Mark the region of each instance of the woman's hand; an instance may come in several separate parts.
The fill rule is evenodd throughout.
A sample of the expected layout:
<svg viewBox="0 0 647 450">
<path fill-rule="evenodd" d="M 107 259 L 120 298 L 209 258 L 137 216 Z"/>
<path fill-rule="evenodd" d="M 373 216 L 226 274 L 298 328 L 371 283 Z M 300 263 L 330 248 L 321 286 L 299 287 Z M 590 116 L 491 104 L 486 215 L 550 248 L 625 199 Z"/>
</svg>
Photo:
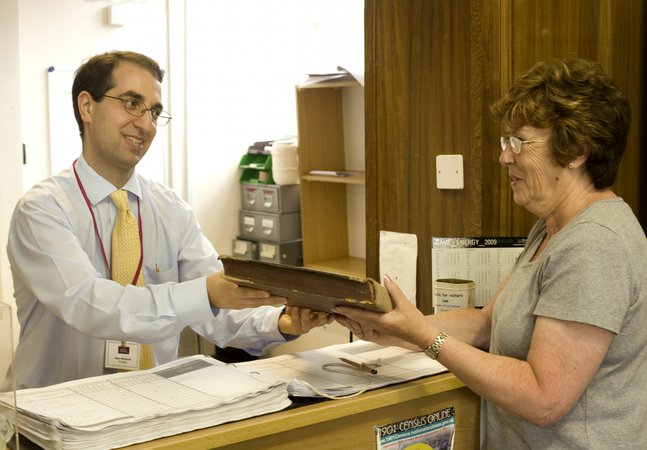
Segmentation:
<svg viewBox="0 0 647 450">
<path fill-rule="evenodd" d="M 405 297 L 398 285 L 385 276 L 384 282 L 393 302 L 393 309 L 387 313 L 376 313 L 356 308 L 339 306 L 332 309 L 337 315 L 336 320 L 360 338 L 384 345 L 396 345 L 406 348 L 418 350 L 426 348 L 429 344 L 429 333 L 423 314 Z"/>
</svg>

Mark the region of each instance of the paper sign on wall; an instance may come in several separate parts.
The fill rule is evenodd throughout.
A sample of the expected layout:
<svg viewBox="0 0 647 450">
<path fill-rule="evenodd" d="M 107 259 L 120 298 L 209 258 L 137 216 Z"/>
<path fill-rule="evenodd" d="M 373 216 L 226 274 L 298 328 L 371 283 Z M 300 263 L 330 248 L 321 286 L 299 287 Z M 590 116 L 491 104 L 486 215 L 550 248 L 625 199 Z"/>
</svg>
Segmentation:
<svg viewBox="0 0 647 450">
<path fill-rule="evenodd" d="M 432 237 L 432 275 L 434 280 L 442 278 L 454 278 L 471 280 L 475 282 L 475 307 L 483 307 L 488 303 L 512 268 L 525 245 L 527 239 L 523 237 Z"/>
<path fill-rule="evenodd" d="M 407 298 L 412 304 L 416 305 L 416 282 L 417 260 L 417 236 L 414 234 L 400 233 L 387 231 L 380 231 L 380 250 L 379 254 L 380 282 L 382 282 L 384 275 L 388 275 L 401 289 Z"/>
</svg>

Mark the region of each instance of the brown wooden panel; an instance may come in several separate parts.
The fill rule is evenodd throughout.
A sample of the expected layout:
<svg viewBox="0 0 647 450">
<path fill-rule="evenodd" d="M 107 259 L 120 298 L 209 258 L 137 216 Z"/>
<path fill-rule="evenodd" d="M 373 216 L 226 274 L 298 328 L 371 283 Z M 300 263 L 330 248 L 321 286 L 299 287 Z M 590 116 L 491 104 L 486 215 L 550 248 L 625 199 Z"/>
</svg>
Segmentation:
<svg viewBox="0 0 647 450">
<path fill-rule="evenodd" d="M 299 142 L 298 149 L 300 175 L 306 177 L 310 170 L 331 170 L 336 171 L 345 170 L 345 159 L 342 98 L 341 87 L 311 87 L 296 89 Z M 302 178 L 300 192 L 303 257 L 305 265 L 326 260 L 348 256 L 347 207 L 346 186 L 342 184 L 319 181 L 306 180 Z"/>
<path fill-rule="evenodd" d="M 644 93 L 645 7 L 642 0 L 408 0 L 396 1 L 366 0 L 365 5 L 365 81 L 367 234 L 367 276 L 379 275 L 379 230 L 413 233 L 418 236 L 418 304 L 424 312 L 432 312 L 431 237 L 468 235 L 525 236 L 536 218 L 513 203 L 507 174 L 498 164 L 500 126 L 491 120 L 488 107 L 510 86 L 513 79 L 529 69 L 536 61 L 553 57 L 583 57 L 600 61 L 630 98 L 633 116 L 633 128 L 615 189 L 634 209 L 647 227 L 644 194 L 647 188 L 639 176 L 643 115 Z M 438 190 L 435 186 L 435 157 L 440 154 L 463 154 L 466 188 L 459 191 Z"/>
<path fill-rule="evenodd" d="M 632 111 L 632 127 L 627 149 L 620 167 L 618 178 L 613 188 L 639 215 L 641 127 L 643 121 L 644 85 L 643 81 L 644 59 L 644 0 L 544 0 L 540 1 L 526 0 L 513 0 L 511 4 L 512 30 L 512 41 L 511 70 L 515 78 L 527 70 L 537 61 L 557 57 L 579 57 L 598 61 L 630 99 Z M 525 230 L 536 218 L 516 208 L 511 218 L 513 231 Z M 643 228 L 647 227 L 643 220 Z"/>
<path fill-rule="evenodd" d="M 348 256 L 347 207 L 346 186 L 342 184 L 310 181 L 301 181 L 301 216 L 303 255 L 305 265 L 325 260 L 340 258 Z"/>
<path fill-rule="evenodd" d="M 341 87 L 331 88 L 298 88 L 296 93 L 299 142 L 298 146 L 299 158 L 299 168 L 301 175 L 306 174 L 311 170 L 344 170 L 344 142 Z"/>
<path fill-rule="evenodd" d="M 500 203 L 496 183 L 485 183 L 498 173 L 496 138 L 498 131 L 482 119 L 490 102 L 484 94 L 486 87 L 491 95 L 493 77 L 497 79 L 499 47 L 496 40 L 482 37 L 491 33 L 493 19 L 498 21 L 497 3 L 476 1 L 437 1 L 414 0 L 399 2 L 366 1 L 366 42 L 366 89 L 367 275 L 378 276 L 379 230 L 413 233 L 418 236 L 418 302 L 424 312 L 431 312 L 432 285 L 431 274 L 431 237 L 436 236 L 482 235 L 484 222 L 488 228 L 498 227 L 498 214 L 491 211 Z M 435 158 L 441 154 L 463 154 L 466 186 L 463 190 L 440 190 L 436 189 Z"/>
</svg>

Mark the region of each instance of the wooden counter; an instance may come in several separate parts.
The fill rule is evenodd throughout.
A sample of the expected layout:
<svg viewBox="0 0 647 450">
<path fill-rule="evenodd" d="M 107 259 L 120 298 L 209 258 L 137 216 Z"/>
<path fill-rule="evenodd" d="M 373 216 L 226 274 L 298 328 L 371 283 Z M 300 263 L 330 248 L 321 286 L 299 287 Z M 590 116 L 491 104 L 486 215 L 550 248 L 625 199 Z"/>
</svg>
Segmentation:
<svg viewBox="0 0 647 450">
<path fill-rule="evenodd" d="M 278 412 L 173 436 L 126 447 L 130 450 L 158 449 L 175 450 L 190 450 L 226 448 L 230 450 L 254 449 L 275 450 L 362 449 L 375 448 L 376 439 L 373 427 L 436 411 L 450 405 L 455 406 L 456 422 L 455 449 L 479 449 L 479 439 L 480 399 L 452 374 L 445 373 L 401 384 L 389 386 L 367 392 L 357 397 L 339 400 L 327 400 Z"/>
</svg>

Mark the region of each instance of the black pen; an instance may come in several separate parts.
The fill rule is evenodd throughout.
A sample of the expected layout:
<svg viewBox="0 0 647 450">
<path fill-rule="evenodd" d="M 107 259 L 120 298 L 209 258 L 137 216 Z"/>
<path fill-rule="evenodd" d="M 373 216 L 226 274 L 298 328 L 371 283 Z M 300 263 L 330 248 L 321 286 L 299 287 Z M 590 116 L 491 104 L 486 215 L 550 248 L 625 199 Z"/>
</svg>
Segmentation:
<svg viewBox="0 0 647 450">
<path fill-rule="evenodd" d="M 376 374 L 378 373 L 376 369 L 364 363 L 361 363 L 357 362 L 341 357 L 340 356 L 340 360 L 345 363 L 350 365 L 358 369 L 363 370 L 372 374 Z"/>
</svg>

